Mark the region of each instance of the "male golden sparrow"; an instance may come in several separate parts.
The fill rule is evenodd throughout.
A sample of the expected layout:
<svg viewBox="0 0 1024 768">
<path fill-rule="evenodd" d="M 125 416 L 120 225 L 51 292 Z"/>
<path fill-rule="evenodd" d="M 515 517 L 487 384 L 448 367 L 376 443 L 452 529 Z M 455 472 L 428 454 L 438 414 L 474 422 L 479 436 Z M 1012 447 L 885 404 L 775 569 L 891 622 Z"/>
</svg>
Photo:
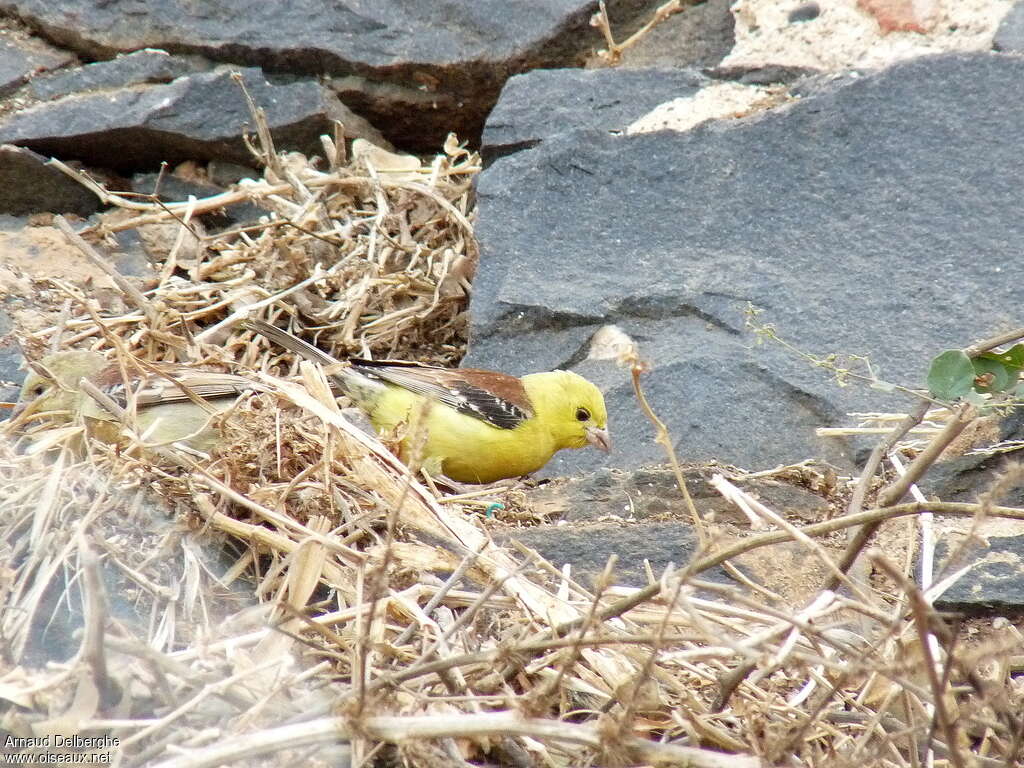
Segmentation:
<svg viewBox="0 0 1024 768">
<path fill-rule="evenodd" d="M 350 359 L 345 364 L 303 340 L 262 320 L 247 320 L 243 325 L 309 360 L 328 367 L 333 380 L 369 418 L 379 433 L 392 433 L 404 426 L 400 455 L 407 462 L 418 447 L 425 469 L 462 483 L 486 483 L 529 474 L 542 468 L 558 450 L 593 446 L 607 453 L 611 447 L 604 396 L 593 383 L 572 372 L 561 370 L 530 374 L 519 378 L 501 373 L 476 369 L 444 369 L 411 362 Z"/>
</svg>

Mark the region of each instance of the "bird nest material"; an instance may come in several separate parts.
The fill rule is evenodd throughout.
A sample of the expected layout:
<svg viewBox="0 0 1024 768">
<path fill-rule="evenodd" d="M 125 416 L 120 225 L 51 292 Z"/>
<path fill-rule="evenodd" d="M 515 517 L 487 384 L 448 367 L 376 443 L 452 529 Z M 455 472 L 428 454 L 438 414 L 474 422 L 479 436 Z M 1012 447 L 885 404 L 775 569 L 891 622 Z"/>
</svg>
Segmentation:
<svg viewBox="0 0 1024 768">
<path fill-rule="evenodd" d="M 725 548 L 709 537 L 697 562 L 655 575 L 643 590 L 616 587 L 613 567 L 589 590 L 534 555 L 498 546 L 488 535 L 474 495 L 447 496 L 420 482 L 381 442 L 344 418 L 321 371 L 307 363 L 294 367 L 238 329 L 236 321 L 254 312 L 274 319 L 286 313 L 336 351 L 383 354 L 451 362 L 461 350 L 466 290 L 476 261 L 470 189 L 478 158 L 452 142 L 428 165 L 372 151 L 346 159 L 335 142 L 325 140 L 326 171 L 295 155 L 277 156 L 264 137 L 265 176 L 213 199 L 170 205 L 130 200 L 96 189 L 119 209 L 85 232 L 80 247 L 109 272 L 127 309 L 118 314 L 69 283 L 56 286 L 70 300 L 55 323 L 25 339 L 30 350 L 85 346 L 154 361 L 185 361 L 248 373 L 265 387 L 219 418 L 222 440 L 208 460 L 171 448 L 157 454 L 81 441 L 78 425 L 37 433 L 30 450 L 12 440 L 0 441 L 0 522 L 5 568 L 0 576 L 1 728 L 26 751 L 88 750 L 121 766 L 322 765 L 678 765 L 738 768 L 760 765 L 915 764 L 935 757 L 958 764 L 1005 765 L 1020 751 L 1020 691 L 1005 666 L 1006 642 L 954 649 L 902 568 L 892 574 L 885 611 L 860 590 L 845 598 L 827 590 L 797 611 L 761 589 L 748 593 L 699 580 L 700 572 L 773 540 L 796 539 L 811 559 L 829 559 L 812 537 L 845 527 L 839 520 L 801 529 L 724 484 L 720 491 L 778 528 Z M 128 228 L 161 230 L 168 245 L 153 286 L 142 288 L 116 274 L 96 248 Z M 198 217 L 240 199 L 268 209 L 263 221 L 205 236 Z M 873 647 L 832 621 L 845 613 L 868 617 L 884 630 Z M 983 680 L 976 670 L 994 660 L 997 668 Z M 987 514 L 1013 516 L 1014 511 L 991 506 Z"/>
</svg>

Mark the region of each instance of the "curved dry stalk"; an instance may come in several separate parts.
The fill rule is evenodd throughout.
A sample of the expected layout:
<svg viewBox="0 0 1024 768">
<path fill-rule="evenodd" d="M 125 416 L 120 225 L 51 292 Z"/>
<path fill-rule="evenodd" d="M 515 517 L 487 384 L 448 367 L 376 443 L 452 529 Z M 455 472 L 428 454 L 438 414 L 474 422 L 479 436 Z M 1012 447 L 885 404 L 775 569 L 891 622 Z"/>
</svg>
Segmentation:
<svg viewBox="0 0 1024 768">
<path fill-rule="evenodd" d="M 601 750 L 610 747 L 624 751 L 637 760 L 656 765 L 666 764 L 685 765 L 697 768 L 760 768 L 762 761 L 752 756 L 729 754 L 696 748 L 653 742 L 631 736 L 614 745 L 607 745 L 603 734 L 598 727 L 560 721 L 524 718 L 513 712 L 493 712 L 481 714 L 462 714 L 427 716 L 369 716 L 351 725 L 342 718 L 329 718 L 248 734 L 157 764 L 152 768 L 214 768 L 236 760 L 277 753 L 282 750 L 317 744 L 345 742 L 353 738 L 356 731 L 370 738 L 392 743 L 416 739 L 473 738 L 516 735 Z"/>
</svg>

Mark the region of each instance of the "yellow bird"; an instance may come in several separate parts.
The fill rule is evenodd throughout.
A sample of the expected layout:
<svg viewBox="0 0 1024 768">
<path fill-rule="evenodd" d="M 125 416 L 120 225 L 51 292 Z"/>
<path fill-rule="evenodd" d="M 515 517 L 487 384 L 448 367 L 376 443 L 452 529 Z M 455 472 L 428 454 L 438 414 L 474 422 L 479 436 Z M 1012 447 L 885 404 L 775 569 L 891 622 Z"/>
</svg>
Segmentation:
<svg viewBox="0 0 1024 768">
<path fill-rule="evenodd" d="M 107 409 L 83 389 L 82 381 L 86 380 L 113 402 L 116 412 L 128 408 L 130 399 L 134 399 L 135 413 L 126 415 L 127 423 L 133 425 L 145 444 L 160 444 L 181 441 L 193 449 L 208 452 L 216 445 L 217 433 L 209 423 L 212 416 L 230 407 L 240 393 L 266 388 L 241 376 L 207 371 L 184 365 L 158 364 L 143 372 L 127 366 L 127 383 L 119 364 L 110 362 L 98 353 L 84 350 L 68 350 L 49 355 L 33 365 L 22 387 L 18 402 L 11 415 L 11 422 L 19 425 L 38 414 L 56 422 L 71 422 L 81 414 L 90 435 L 109 443 L 116 443 L 120 439 L 122 422 L 118 414 Z"/>
<path fill-rule="evenodd" d="M 401 448 L 402 460 L 409 460 L 421 422 L 425 435 L 421 455 L 426 469 L 463 483 L 485 483 L 526 475 L 541 469 L 559 450 L 592 445 L 607 453 L 611 447 L 604 396 L 596 386 L 576 373 L 560 370 L 518 377 L 480 369 L 444 369 L 409 362 L 350 359 L 347 365 L 284 330 L 259 320 L 248 320 L 244 326 L 305 358 L 331 368 L 329 372 L 342 391 L 366 414 L 379 433 L 392 433 L 401 427 L 407 428 Z"/>
</svg>

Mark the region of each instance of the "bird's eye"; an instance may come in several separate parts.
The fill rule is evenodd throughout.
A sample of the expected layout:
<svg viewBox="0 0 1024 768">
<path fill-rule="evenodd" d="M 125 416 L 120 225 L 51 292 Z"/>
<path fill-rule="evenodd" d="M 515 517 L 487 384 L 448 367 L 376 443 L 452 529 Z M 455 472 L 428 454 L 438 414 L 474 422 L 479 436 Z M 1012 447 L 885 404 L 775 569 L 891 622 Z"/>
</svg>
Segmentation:
<svg viewBox="0 0 1024 768">
<path fill-rule="evenodd" d="M 45 392 L 45 387 L 41 384 L 34 386 L 30 391 L 30 394 L 36 397 L 40 396 Z"/>
<path fill-rule="evenodd" d="M 578 421 L 583 422 L 590 420 L 591 416 L 590 412 L 585 408 L 581 407 L 576 410 L 575 416 Z"/>
</svg>

